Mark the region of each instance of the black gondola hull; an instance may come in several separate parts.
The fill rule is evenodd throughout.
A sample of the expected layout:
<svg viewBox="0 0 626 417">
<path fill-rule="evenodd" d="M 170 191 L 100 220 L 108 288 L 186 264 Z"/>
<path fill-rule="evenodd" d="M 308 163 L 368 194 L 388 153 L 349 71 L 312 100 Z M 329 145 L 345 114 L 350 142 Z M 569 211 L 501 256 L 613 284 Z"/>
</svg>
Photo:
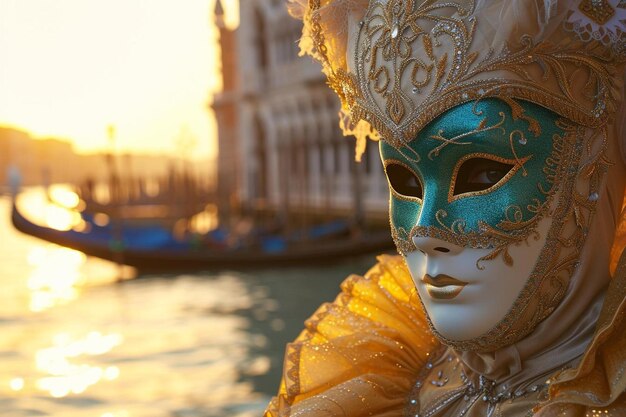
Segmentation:
<svg viewBox="0 0 626 417">
<path fill-rule="evenodd" d="M 264 252 L 260 249 L 239 249 L 235 250 L 206 248 L 188 249 L 143 249 L 125 248 L 118 251 L 106 242 L 88 240 L 88 234 L 71 231 L 62 231 L 34 224 L 24 217 L 17 207 L 13 204 L 12 221 L 15 228 L 25 234 L 56 244 L 83 252 L 87 255 L 134 267 L 144 272 L 162 271 L 190 271 L 231 268 L 236 269 L 246 269 L 262 267 L 273 267 L 314 264 L 334 262 L 341 258 L 388 251 L 394 247 L 388 231 L 364 232 L 357 237 L 348 237 L 337 239 L 330 239 L 289 248 L 280 252 Z"/>
</svg>

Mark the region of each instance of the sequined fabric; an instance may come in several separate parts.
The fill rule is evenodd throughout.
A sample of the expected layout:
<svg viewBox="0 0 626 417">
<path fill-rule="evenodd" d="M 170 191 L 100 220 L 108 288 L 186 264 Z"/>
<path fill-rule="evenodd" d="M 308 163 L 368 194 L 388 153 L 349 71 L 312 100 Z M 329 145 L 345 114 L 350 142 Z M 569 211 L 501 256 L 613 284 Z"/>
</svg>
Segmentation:
<svg viewBox="0 0 626 417">
<path fill-rule="evenodd" d="M 535 379 L 518 386 L 511 386 L 507 384 L 499 384 L 484 377 L 473 373 L 467 369 L 451 349 L 449 348 L 440 355 L 426 365 L 426 371 L 419 377 L 409 398 L 405 415 L 410 416 L 453 416 L 457 417 L 468 416 L 517 416 L 526 414 L 543 399 L 547 398 L 549 385 L 545 383 L 550 371 L 544 372 L 548 375 L 538 375 Z"/>
</svg>

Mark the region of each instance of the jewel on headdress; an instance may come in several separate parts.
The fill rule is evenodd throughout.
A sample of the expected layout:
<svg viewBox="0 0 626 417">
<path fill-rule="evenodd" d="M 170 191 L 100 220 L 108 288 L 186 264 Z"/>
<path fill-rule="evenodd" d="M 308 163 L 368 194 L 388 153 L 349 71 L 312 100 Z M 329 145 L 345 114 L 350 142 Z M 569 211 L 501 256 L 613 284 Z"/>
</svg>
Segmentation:
<svg viewBox="0 0 626 417">
<path fill-rule="evenodd" d="M 610 45 L 614 52 L 619 56 L 624 56 L 624 32 L 626 32 L 626 10 L 621 4 L 621 0 L 581 0 L 577 7 L 573 7 L 565 25 L 566 29 L 577 33 L 580 39 L 586 42 L 593 41 L 599 41 L 605 45 Z"/>
<path fill-rule="evenodd" d="M 607 0 L 582 0 L 578 7 L 580 11 L 599 25 L 603 25 L 611 19 L 615 13 L 615 9 L 611 6 Z"/>
</svg>

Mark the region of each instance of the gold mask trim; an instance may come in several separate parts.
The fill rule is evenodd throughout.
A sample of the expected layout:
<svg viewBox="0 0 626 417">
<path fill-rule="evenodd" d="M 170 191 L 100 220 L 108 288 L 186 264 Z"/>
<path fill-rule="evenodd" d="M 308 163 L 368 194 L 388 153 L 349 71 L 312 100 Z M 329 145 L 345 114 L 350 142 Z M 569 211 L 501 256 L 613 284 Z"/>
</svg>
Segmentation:
<svg viewBox="0 0 626 417">
<path fill-rule="evenodd" d="M 399 165 L 403 167 L 412 173 L 420 182 L 422 188 L 422 192 L 424 192 L 424 183 L 421 178 L 413 169 L 403 162 L 396 159 L 390 159 L 384 162 L 384 169 L 386 176 L 389 189 L 394 196 L 400 200 L 414 203 L 423 204 L 423 200 L 421 198 L 408 196 L 400 193 L 396 190 L 394 188 L 392 185 L 387 172 L 387 167 L 392 164 Z"/>
<path fill-rule="evenodd" d="M 464 156 L 458 161 L 454 168 L 448 193 L 448 203 L 465 198 L 485 195 L 495 191 L 501 187 L 521 169 L 523 170 L 526 162 L 532 158 L 532 154 L 521 159 L 518 158 L 512 159 L 503 158 L 489 153 L 472 153 Z M 482 158 L 510 165 L 513 167 L 496 183 L 486 189 L 478 191 L 467 192 L 455 195 L 454 194 L 454 190 L 459 170 L 465 161 L 476 158 Z M 511 133 L 511 137 L 514 132 L 519 132 L 517 130 Z M 526 175 L 524 171 L 522 175 Z"/>
</svg>

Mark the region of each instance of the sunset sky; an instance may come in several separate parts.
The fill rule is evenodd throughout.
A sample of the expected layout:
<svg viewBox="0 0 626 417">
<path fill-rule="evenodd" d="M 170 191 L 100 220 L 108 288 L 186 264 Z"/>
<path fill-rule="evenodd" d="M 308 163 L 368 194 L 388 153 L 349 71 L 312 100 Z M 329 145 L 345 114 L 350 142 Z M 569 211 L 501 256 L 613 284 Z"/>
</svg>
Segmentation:
<svg viewBox="0 0 626 417">
<path fill-rule="evenodd" d="M 222 85 L 215 72 L 218 49 L 214 46 L 218 33 L 213 27 L 211 18 L 215 0 L 0 0 L 0 125 L 22 128 L 37 137 L 58 137 L 72 140 L 78 151 L 89 152 L 108 148 L 106 126 L 114 124 L 117 132 L 116 146 L 118 150 L 150 152 L 174 152 L 181 131 L 194 136 L 197 142 L 194 154 L 203 158 L 214 153 L 214 125 L 206 109 L 211 93 Z M 237 0 L 224 0 L 229 23 L 236 26 Z"/>
</svg>

